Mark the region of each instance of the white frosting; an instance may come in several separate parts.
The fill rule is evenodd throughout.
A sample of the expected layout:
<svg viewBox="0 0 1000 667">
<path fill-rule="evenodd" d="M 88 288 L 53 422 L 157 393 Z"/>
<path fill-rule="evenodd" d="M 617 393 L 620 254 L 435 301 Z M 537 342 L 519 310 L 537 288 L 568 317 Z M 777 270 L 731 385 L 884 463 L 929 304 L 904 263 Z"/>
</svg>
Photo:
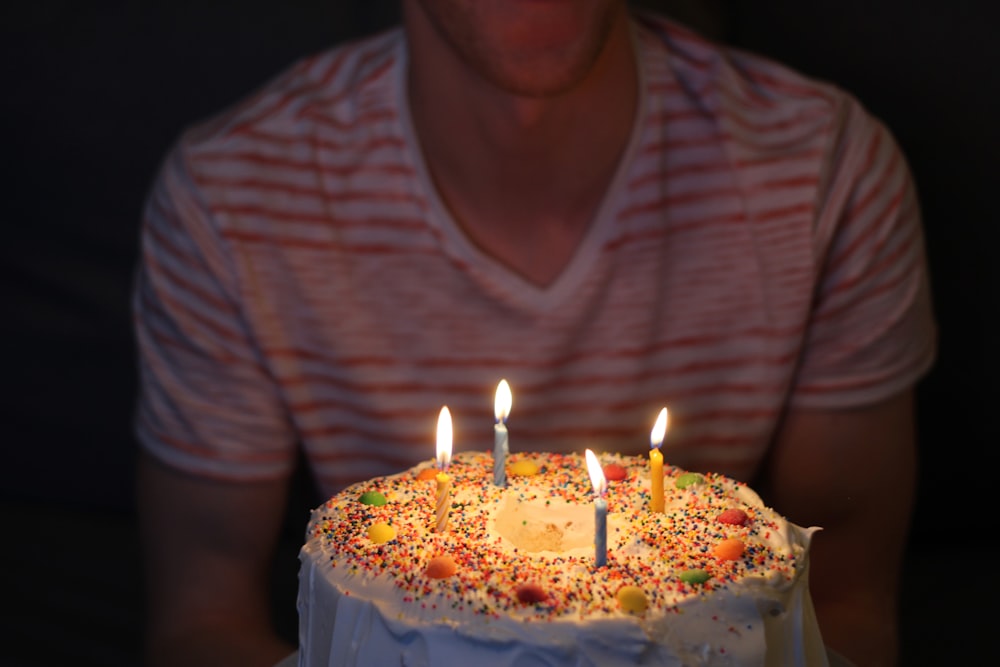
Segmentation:
<svg viewBox="0 0 1000 667">
<path fill-rule="evenodd" d="M 719 476 L 706 476 L 701 484 L 678 490 L 673 482 L 684 472 L 668 466 L 665 513 L 651 518 L 646 508 L 649 486 L 642 458 L 603 456 L 603 462 L 624 465 L 629 478 L 609 483 L 608 566 L 594 572 L 594 506 L 575 479 L 564 485 L 581 458 L 537 456 L 544 473 L 531 477 L 508 476 L 509 488 L 492 487 L 492 458 L 486 454 L 458 454 L 452 466 L 453 492 L 452 530 L 444 535 L 427 531 L 434 522 L 434 481 L 417 480 L 417 470 L 352 487 L 315 510 L 300 557 L 300 667 L 442 666 L 475 664 L 564 667 L 642 665 L 824 666 L 828 664 L 807 588 L 808 548 L 812 532 L 789 523 L 765 506 L 747 486 Z M 719 561 L 706 549 L 720 537 L 739 537 L 747 546 L 742 561 Z M 614 596 L 621 584 L 634 584 L 644 591 L 650 606 L 642 613 L 623 611 Z M 431 557 L 443 553 L 455 554 L 459 572 L 445 579 L 430 579 L 423 570 Z M 550 594 L 545 603 L 520 603 L 512 591 L 525 582 L 537 583 Z M 366 537 L 368 525 L 388 521 L 397 531 L 396 540 L 377 545 Z M 714 575 L 707 585 L 678 583 L 679 572 L 701 564 Z M 729 507 L 744 509 L 750 518 L 747 526 L 720 525 L 714 517 Z M 390 500 L 384 507 L 362 505 L 358 499 L 363 491 L 384 491 Z M 474 558 L 478 544 L 486 552 L 481 563 Z M 537 492 L 546 487 L 559 489 L 559 494 Z"/>
</svg>

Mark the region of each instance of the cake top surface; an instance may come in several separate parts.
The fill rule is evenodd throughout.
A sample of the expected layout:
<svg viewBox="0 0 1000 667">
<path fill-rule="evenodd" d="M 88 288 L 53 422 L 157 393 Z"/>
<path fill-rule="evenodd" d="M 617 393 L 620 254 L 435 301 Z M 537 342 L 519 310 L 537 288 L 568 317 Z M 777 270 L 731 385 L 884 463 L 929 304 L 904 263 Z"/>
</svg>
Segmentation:
<svg viewBox="0 0 1000 667">
<path fill-rule="evenodd" d="M 627 616 L 648 619 L 682 613 L 686 602 L 698 598 L 738 596 L 752 586 L 756 597 L 778 594 L 792 585 L 807 550 L 809 532 L 791 524 L 767 507 L 747 484 L 713 473 L 697 474 L 664 464 L 664 512 L 650 512 L 650 470 L 647 458 L 604 454 L 599 457 L 607 479 L 607 565 L 595 567 L 595 493 L 582 455 L 513 453 L 507 460 L 507 488 L 493 486 L 493 456 L 484 452 L 457 453 L 447 471 L 450 501 L 447 532 L 436 532 L 437 471 L 431 461 L 398 475 L 373 479 L 349 487 L 312 512 L 305 550 L 318 550 L 344 595 L 361 595 L 384 607 L 387 613 L 429 622 L 446 622 L 457 617 L 512 618 L 526 622 L 559 622 Z"/>
</svg>

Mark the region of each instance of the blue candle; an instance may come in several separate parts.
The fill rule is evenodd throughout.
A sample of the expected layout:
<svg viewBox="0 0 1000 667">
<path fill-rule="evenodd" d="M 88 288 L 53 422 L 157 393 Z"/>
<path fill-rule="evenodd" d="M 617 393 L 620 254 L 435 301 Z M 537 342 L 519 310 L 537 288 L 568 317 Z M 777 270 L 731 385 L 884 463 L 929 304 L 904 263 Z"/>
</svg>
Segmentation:
<svg viewBox="0 0 1000 667">
<path fill-rule="evenodd" d="M 605 566 L 607 562 L 607 503 L 603 496 L 607 487 L 606 479 L 602 468 L 594 452 L 587 448 L 585 455 L 588 471 L 593 487 L 595 495 L 595 566 L 599 568 Z"/>
<path fill-rule="evenodd" d="M 604 498 L 598 497 L 595 502 L 595 566 L 599 568 L 605 566 L 607 562 L 607 503 Z"/>
<path fill-rule="evenodd" d="M 501 380 L 497 388 L 495 398 L 495 413 L 496 423 L 494 429 L 495 435 L 493 455 L 494 459 L 493 481 L 496 486 L 505 487 L 507 482 L 505 466 L 507 457 L 509 453 L 509 438 L 506 423 L 512 404 L 512 396 L 507 380 Z"/>
<path fill-rule="evenodd" d="M 498 422 L 495 426 L 495 438 L 493 455 L 494 459 L 493 480 L 495 485 L 501 487 L 506 487 L 506 473 L 505 466 L 506 458 L 509 452 L 508 437 L 508 432 L 506 427 L 502 422 Z"/>
</svg>

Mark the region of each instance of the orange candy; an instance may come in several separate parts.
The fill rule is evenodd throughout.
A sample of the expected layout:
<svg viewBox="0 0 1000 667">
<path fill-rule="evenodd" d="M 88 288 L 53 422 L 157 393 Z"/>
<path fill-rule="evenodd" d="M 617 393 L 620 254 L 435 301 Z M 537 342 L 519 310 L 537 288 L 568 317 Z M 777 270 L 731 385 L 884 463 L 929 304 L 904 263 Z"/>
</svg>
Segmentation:
<svg viewBox="0 0 1000 667">
<path fill-rule="evenodd" d="M 427 576 L 436 579 L 442 579 L 452 576 L 457 571 L 457 567 L 456 563 L 452 557 L 446 555 L 443 555 L 432 558 L 429 562 L 426 569 Z"/>
<path fill-rule="evenodd" d="M 420 471 L 417 477 L 418 480 L 431 480 L 435 479 L 438 472 L 435 468 L 425 468 Z"/>
<path fill-rule="evenodd" d="M 744 543 L 739 539 L 735 538 L 731 538 L 722 541 L 714 547 L 713 552 L 716 557 L 722 560 L 736 560 L 742 557 L 745 548 Z"/>
</svg>

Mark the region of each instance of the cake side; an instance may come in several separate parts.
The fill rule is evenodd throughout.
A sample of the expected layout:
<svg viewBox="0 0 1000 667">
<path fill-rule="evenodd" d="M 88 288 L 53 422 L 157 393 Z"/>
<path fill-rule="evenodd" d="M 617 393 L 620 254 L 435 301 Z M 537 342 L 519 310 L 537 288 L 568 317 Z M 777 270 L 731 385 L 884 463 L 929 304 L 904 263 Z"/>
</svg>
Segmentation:
<svg viewBox="0 0 1000 667">
<path fill-rule="evenodd" d="M 492 456 L 482 452 L 457 453 L 448 472 L 453 482 L 448 532 L 433 532 L 435 520 L 433 469 L 429 463 L 401 474 L 353 485 L 314 511 L 300 558 L 300 664 L 304 667 L 386 664 L 431 665 L 487 658 L 507 664 L 603 665 L 799 665 L 826 664 L 808 595 L 807 566 L 810 532 L 785 521 L 744 484 L 717 474 L 694 475 L 666 465 L 664 513 L 649 512 L 649 466 L 642 457 L 601 456 L 608 478 L 608 565 L 594 568 L 594 494 L 580 455 L 516 454 L 509 459 L 507 489 L 492 485 Z M 441 578 L 430 563 L 448 561 L 455 571 Z"/>
</svg>

